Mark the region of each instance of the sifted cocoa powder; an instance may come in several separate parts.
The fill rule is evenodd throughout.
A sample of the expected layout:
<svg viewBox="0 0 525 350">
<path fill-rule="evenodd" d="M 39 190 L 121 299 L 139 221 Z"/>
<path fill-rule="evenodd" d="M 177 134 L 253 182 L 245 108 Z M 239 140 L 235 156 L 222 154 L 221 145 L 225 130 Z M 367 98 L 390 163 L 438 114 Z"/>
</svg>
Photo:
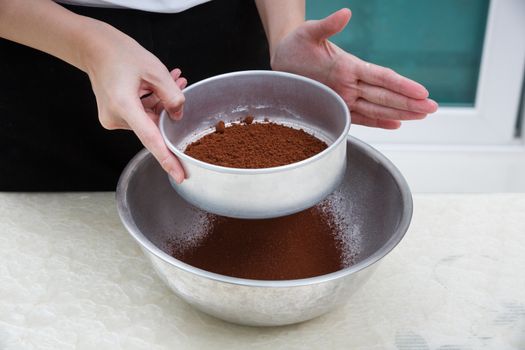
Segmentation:
<svg viewBox="0 0 525 350">
<path fill-rule="evenodd" d="M 348 253 L 344 256 L 341 237 L 343 228 L 337 224 L 335 216 L 321 204 L 290 216 L 271 219 L 256 220 L 236 219 L 207 214 L 208 223 L 204 233 L 195 244 L 189 247 L 172 242 L 170 249 L 174 257 L 196 267 L 212 272 L 235 277 L 263 280 L 281 280 L 313 277 L 337 271 L 343 268 L 349 261 Z"/>
<path fill-rule="evenodd" d="M 274 167 L 294 163 L 308 158 L 322 151 L 327 148 L 326 143 L 300 129 L 300 130 L 270 122 L 259 123 L 253 123 L 253 116 L 246 116 L 242 122 L 225 127 L 224 122 L 220 121 L 216 126 L 216 132 L 204 136 L 198 140 L 188 145 L 185 151 L 187 155 L 205 162 L 226 167 L 241 168 L 263 168 Z"/>
</svg>

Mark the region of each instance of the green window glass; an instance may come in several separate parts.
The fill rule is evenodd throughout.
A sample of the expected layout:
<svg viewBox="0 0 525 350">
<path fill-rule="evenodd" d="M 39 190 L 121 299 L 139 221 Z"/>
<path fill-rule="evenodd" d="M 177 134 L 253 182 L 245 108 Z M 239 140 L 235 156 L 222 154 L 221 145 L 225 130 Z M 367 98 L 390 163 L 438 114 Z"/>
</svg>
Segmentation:
<svg viewBox="0 0 525 350">
<path fill-rule="evenodd" d="M 307 1 L 307 18 L 312 19 L 322 18 L 343 7 L 349 7 L 353 13 L 351 21 L 343 32 L 332 38 L 335 43 L 353 54 L 365 60 L 394 69 L 400 73 L 422 83 L 429 89 L 431 96 L 441 104 L 449 105 L 470 106 L 474 105 L 489 4 L 489 0 L 442 0 L 438 1 L 420 0 L 333 0 L 329 1 Z"/>
</svg>

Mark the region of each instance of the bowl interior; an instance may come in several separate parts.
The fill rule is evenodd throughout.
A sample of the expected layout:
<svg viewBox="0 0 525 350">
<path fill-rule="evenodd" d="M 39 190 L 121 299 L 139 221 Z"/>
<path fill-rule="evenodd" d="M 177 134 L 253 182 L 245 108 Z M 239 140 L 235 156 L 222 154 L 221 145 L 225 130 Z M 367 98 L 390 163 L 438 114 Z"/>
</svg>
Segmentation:
<svg viewBox="0 0 525 350">
<path fill-rule="evenodd" d="M 207 79 L 192 85 L 184 90 L 185 97 L 184 118 L 179 121 L 172 121 L 164 111 L 161 120 L 161 128 L 166 144 L 178 155 L 183 152 L 187 145 L 207 133 L 211 132 L 219 120 L 229 123 L 241 120 L 247 115 L 253 115 L 256 121 L 266 119 L 297 128 L 301 128 L 331 145 L 340 137 L 347 134 L 350 122 L 348 111 L 341 98 L 329 88 L 315 81 L 299 76 L 287 73 L 268 71 L 245 71 L 221 75 Z"/>
<path fill-rule="evenodd" d="M 346 269 L 354 271 L 368 266 L 388 253 L 402 238 L 408 227 L 412 212 L 412 201 L 409 189 L 399 171 L 381 154 L 362 142 L 355 139 L 349 139 L 347 147 L 348 167 L 345 178 L 340 186 L 330 197 L 336 206 L 336 213 L 345 223 L 344 240 L 349 243 L 353 254 L 352 266 Z M 188 204 L 172 189 L 167 177 L 153 157 L 144 151 L 132 161 L 121 178 L 117 192 L 119 208 L 122 219 L 135 238 L 144 246 L 160 257 L 174 264 L 201 274 L 202 271 L 181 263 L 168 255 L 170 242 L 177 241 L 183 242 L 198 239 L 199 227 L 205 224 L 206 216 L 204 212 Z M 220 279 L 220 274 L 212 277 Z"/>
</svg>

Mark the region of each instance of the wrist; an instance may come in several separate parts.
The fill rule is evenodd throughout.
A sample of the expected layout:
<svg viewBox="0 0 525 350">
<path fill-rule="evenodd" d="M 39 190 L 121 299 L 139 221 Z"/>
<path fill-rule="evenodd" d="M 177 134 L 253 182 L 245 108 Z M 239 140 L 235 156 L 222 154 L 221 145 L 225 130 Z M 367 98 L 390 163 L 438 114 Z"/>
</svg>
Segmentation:
<svg viewBox="0 0 525 350">
<path fill-rule="evenodd" d="M 83 24 L 80 26 L 80 30 L 73 45 L 73 49 L 75 54 L 74 58 L 75 62 L 73 64 L 78 68 L 89 75 L 104 57 L 104 55 L 109 55 L 110 53 L 111 46 L 106 43 L 112 27 L 105 23 L 86 17 L 82 17 Z"/>
<path fill-rule="evenodd" d="M 128 36 L 106 23 L 87 17 L 81 17 L 84 22 L 81 30 L 76 37 L 74 46 L 75 54 L 75 66 L 91 76 L 94 70 L 104 61 L 110 59 L 115 48 L 130 39 Z"/>
<path fill-rule="evenodd" d="M 294 20 L 296 21 L 292 21 L 283 26 L 276 31 L 269 33 L 268 38 L 270 57 L 273 60 L 277 48 L 284 38 L 287 36 L 302 24 L 304 23 L 304 18 L 298 18 Z"/>
<path fill-rule="evenodd" d="M 255 0 L 256 4 L 267 38 L 271 59 L 275 54 L 276 50 L 283 39 L 298 27 L 304 23 L 305 19 L 305 0 Z"/>
</svg>

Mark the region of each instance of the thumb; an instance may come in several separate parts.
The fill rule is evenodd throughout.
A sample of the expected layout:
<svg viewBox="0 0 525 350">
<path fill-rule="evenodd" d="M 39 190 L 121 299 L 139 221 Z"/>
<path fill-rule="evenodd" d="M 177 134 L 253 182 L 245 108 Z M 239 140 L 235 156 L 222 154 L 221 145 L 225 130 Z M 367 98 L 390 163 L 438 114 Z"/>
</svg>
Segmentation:
<svg viewBox="0 0 525 350">
<path fill-rule="evenodd" d="M 313 37 L 319 41 L 325 40 L 334 35 L 342 31 L 348 23 L 351 17 L 351 11 L 347 8 L 343 8 L 323 19 L 319 20 L 313 20 L 306 22 L 307 29 Z"/>
<path fill-rule="evenodd" d="M 155 93 L 170 116 L 174 119 L 178 119 L 182 118 L 183 107 L 185 100 L 185 98 L 179 87 L 170 74 L 165 74 L 162 78 L 153 88 Z"/>
<path fill-rule="evenodd" d="M 164 170 L 174 178 L 177 183 L 182 183 L 185 178 L 185 172 L 180 162 L 171 152 L 166 145 L 156 123 L 142 110 L 142 105 L 134 105 L 133 103 L 129 103 L 126 111 L 127 121 L 128 124 L 135 133 L 146 148 L 152 153 Z"/>
</svg>

